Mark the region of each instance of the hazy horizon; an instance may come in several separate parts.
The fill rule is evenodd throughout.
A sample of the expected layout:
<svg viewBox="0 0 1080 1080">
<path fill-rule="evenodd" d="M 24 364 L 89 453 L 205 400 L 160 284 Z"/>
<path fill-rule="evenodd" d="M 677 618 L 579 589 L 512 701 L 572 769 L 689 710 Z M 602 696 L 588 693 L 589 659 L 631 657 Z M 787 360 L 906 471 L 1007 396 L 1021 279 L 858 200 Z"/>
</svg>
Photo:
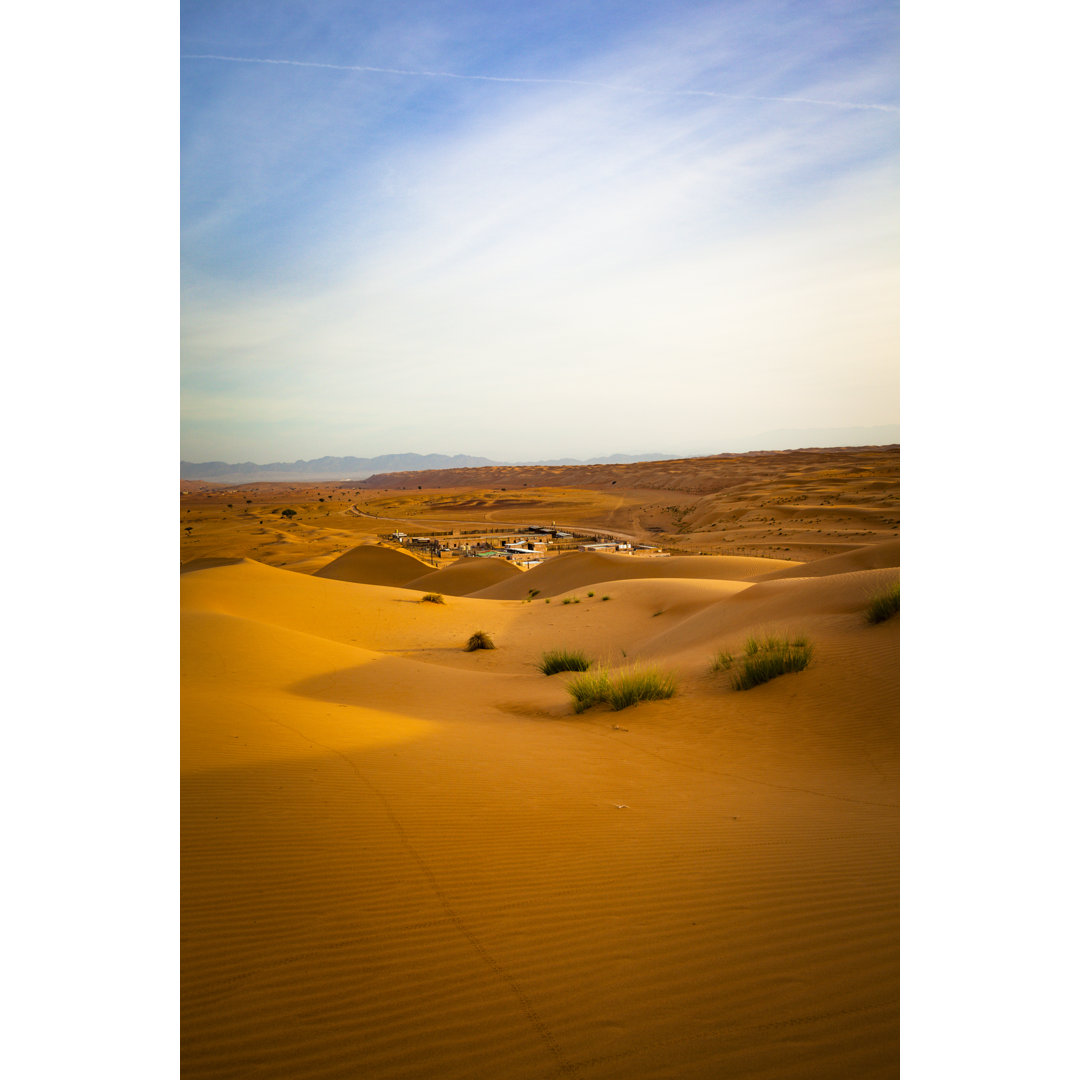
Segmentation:
<svg viewBox="0 0 1080 1080">
<path fill-rule="evenodd" d="M 181 279 L 182 459 L 273 462 L 407 450 L 487 456 L 498 446 L 509 460 L 595 457 L 644 445 L 683 450 L 779 429 L 875 426 L 899 423 L 898 6 L 894 3 L 677 2 L 417 3 L 401 8 L 321 1 L 300 7 L 278 3 L 181 4 Z"/>
<path fill-rule="evenodd" d="M 308 454 L 295 458 L 258 461 L 249 458 L 242 461 L 227 461 L 223 458 L 181 459 L 181 465 L 216 463 L 235 465 L 255 465 L 260 468 L 272 465 L 319 461 L 325 459 L 376 459 L 414 456 L 478 458 L 502 465 L 525 465 L 567 461 L 586 463 L 594 459 L 631 458 L 636 461 L 705 457 L 719 454 L 748 452 L 752 450 L 773 451 L 807 448 L 835 448 L 858 445 L 887 445 L 900 442 L 899 424 L 797 431 L 793 430 L 757 433 L 742 439 L 718 440 L 715 446 L 694 448 L 610 449 L 606 452 L 577 457 L 566 454 L 520 459 L 494 453 L 467 453 L 453 449 L 419 452 L 402 449 L 390 449 L 371 454 Z M 816 435 L 834 437 L 843 441 L 787 445 L 794 437 Z M 857 441 L 863 437 L 871 440 L 864 443 Z"/>
</svg>

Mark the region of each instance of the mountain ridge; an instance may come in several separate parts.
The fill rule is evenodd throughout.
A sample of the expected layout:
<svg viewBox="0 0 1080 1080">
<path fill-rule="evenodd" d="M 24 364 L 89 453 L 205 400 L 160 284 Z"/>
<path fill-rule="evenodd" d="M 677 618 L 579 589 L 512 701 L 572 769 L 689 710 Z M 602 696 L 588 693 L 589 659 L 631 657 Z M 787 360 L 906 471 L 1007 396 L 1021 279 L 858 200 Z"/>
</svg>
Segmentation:
<svg viewBox="0 0 1080 1080">
<path fill-rule="evenodd" d="M 629 454 L 620 453 L 586 459 L 565 458 L 521 461 L 498 460 L 474 455 L 419 454 L 413 453 L 386 454 L 373 457 L 325 456 L 316 459 L 260 464 L 252 462 L 231 463 L 220 461 L 198 462 L 181 461 L 181 479 L 232 482 L 351 479 L 357 481 L 388 473 L 495 467 L 553 467 L 598 465 L 680 460 L 726 453 L 850 446 L 890 445 L 898 443 L 900 436 L 899 424 L 858 427 L 797 429 L 779 429 L 743 438 L 723 441 L 720 446 L 695 452 L 674 453 L 653 451 Z"/>
</svg>

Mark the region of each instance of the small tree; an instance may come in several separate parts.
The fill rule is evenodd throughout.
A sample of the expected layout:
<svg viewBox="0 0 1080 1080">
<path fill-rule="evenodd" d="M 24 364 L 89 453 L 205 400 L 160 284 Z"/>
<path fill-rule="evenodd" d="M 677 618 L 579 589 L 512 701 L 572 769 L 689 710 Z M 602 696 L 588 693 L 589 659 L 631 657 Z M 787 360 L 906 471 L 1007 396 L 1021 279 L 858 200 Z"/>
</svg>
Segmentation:
<svg viewBox="0 0 1080 1080">
<path fill-rule="evenodd" d="M 295 516 L 297 512 L 290 508 L 282 510 L 281 515 L 288 520 L 290 520 Z"/>
</svg>

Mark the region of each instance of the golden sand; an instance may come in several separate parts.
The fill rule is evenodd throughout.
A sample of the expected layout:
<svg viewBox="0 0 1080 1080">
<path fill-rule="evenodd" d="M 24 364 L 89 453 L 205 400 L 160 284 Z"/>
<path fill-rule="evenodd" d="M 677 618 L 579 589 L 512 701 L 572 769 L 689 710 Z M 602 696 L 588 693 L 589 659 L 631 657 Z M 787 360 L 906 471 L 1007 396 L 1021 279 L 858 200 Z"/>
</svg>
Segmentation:
<svg viewBox="0 0 1080 1080">
<path fill-rule="evenodd" d="M 899 547 L 887 533 L 812 562 L 712 555 L 648 559 L 574 552 L 527 572 L 480 560 L 435 569 L 399 552 L 361 542 L 345 497 L 323 524 L 275 524 L 269 534 L 251 535 L 237 496 L 232 509 L 200 506 L 200 528 L 220 541 L 192 539 L 182 578 L 182 1053 L 185 1078 L 434 1078 L 872 1078 L 898 1075 L 899 617 L 873 627 L 862 614 L 869 594 L 899 579 Z M 579 648 L 612 666 L 649 662 L 677 675 L 677 696 L 614 712 L 605 704 L 574 715 L 565 673 L 545 678 L 534 665 L 552 647 Z M 740 694 L 710 665 L 718 649 L 739 652 L 748 634 L 804 632 L 816 647 L 810 667 Z M 267 560 L 264 543 L 298 547 L 288 570 Z M 497 648 L 466 654 L 464 641 L 482 628 Z M 444 604 L 422 602 L 423 591 L 443 593 Z"/>
</svg>

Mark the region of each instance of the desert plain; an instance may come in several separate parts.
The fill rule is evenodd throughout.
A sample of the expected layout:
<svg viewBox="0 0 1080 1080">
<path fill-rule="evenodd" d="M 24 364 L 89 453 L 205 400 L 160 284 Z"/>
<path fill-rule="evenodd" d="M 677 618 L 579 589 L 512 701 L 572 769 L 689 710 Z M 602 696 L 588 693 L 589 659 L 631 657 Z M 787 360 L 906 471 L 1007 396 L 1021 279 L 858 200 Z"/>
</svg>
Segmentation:
<svg viewBox="0 0 1080 1080">
<path fill-rule="evenodd" d="M 355 481 L 231 485 L 181 482 L 181 1052 L 184 1077 L 403 1078 L 873 1078 L 899 1075 L 899 613 L 872 624 L 867 603 L 899 581 L 899 447 L 870 447 L 733 455 L 634 465 L 395 474 Z M 568 548 L 526 571 L 504 560 L 415 553 L 387 539 L 393 532 L 466 535 L 533 522 L 614 536 L 664 552 L 629 555 Z M 537 664 L 552 649 L 576 650 L 614 673 L 653 667 L 674 679 L 675 695 L 616 710 L 604 702 L 575 713 L 571 671 L 544 676 Z M 749 638 L 806 639 L 810 664 L 745 691 L 732 684 Z M 464 650 L 474 632 L 487 633 L 494 649 Z"/>
</svg>

